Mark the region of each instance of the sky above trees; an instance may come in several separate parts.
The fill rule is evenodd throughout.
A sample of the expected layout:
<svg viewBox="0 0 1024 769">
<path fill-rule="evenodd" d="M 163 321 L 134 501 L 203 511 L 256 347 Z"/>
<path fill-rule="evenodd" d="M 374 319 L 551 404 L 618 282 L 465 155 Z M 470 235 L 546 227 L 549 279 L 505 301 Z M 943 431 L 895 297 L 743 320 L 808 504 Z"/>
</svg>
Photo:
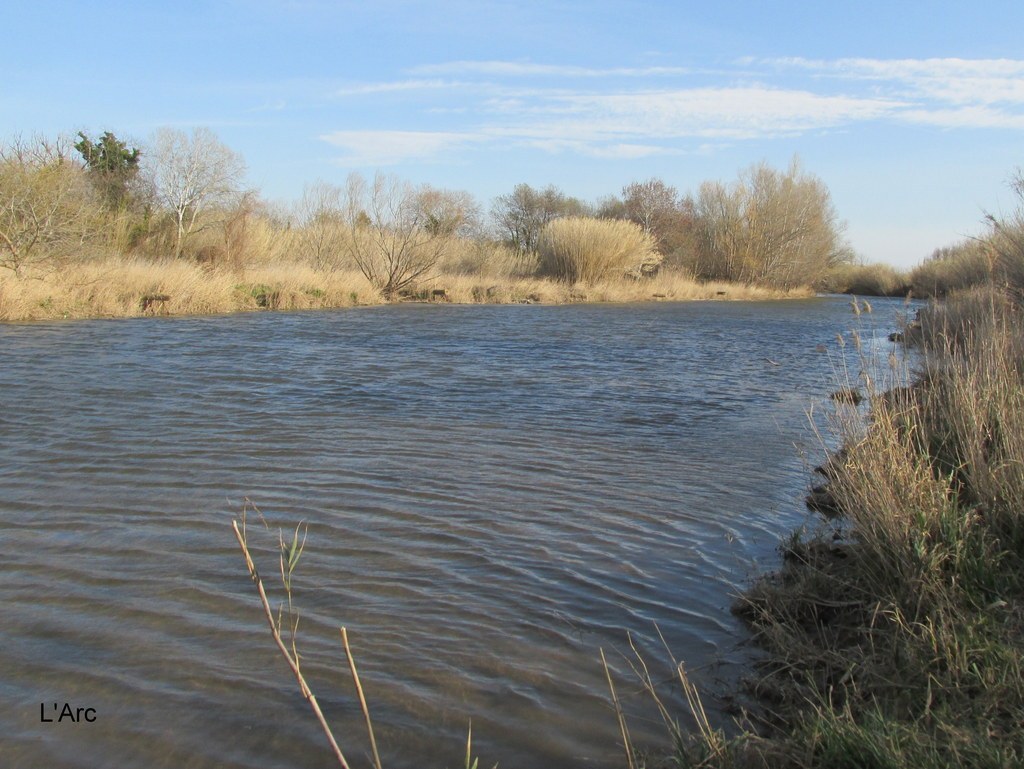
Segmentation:
<svg viewBox="0 0 1024 769">
<path fill-rule="evenodd" d="M 867 259 L 914 265 L 936 248 L 979 232 L 984 212 L 1000 213 L 1013 202 L 1006 182 L 1024 161 L 1024 5 L 1018 1 L 964 2 L 757 3 L 452 0 L 447 2 L 287 0 L 187 0 L 173 3 L 41 2 L 6 9 L 8 34 L 0 51 L 0 136 L 112 131 L 145 144 L 162 127 L 208 127 L 249 164 L 249 183 L 270 199 L 297 200 L 309 181 L 343 182 L 351 170 L 393 172 L 414 182 L 467 190 L 484 203 L 524 182 L 540 188 L 553 183 L 570 195 L 591 201 L 618 192 L 628 183 L 657 176 L 683 192 L 694 192 L 704 180 L 732 180 L 740 169 L 762 160 L 784 169 L 794 155 L 829 186 L 853 248 Z"/>
</svg>

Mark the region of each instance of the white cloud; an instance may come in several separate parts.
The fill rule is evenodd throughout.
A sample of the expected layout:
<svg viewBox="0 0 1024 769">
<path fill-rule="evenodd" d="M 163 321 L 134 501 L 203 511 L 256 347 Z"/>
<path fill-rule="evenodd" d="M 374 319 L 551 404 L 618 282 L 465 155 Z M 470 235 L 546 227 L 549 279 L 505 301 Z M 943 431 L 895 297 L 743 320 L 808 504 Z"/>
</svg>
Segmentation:
<svg viewBox="0 0 1024 769">
<path fill-rule="evenodd" d="M 429 161 L 440 155 L 481 140 L 478 135 L 462 132 L 403 131 L 392 130 L 363 130 L 359 131 L 337 131 L 322 135 L 321 139 L 348 152 L 336 161 L 345 166 L 387 166 L 409 161 Z"/>
<path fill-rule="evenodd" d="M 446 122 L 446 131 L 339 131 L 322 137 L 348 153 L 339 161 L 349 165 L 389 165 L 405 161 L 428 162 L 471 147 L 497 149 L 512 146 L 529 147 L 551 153 L 573 153 L 593 157 L 629 159 L 664 154 L 704 151 L 721 143 L 800 135 L 812 131 L 847 129 L 866 123 L 928 125 L 951 129 L 1024 129 L 1024 60 L 907 59 L 814 59 L 739 60 L 731 72 L 702 73 L 712 84 L 693 87 L 671 87 L 661 76 L 689 73 L 685 69 L 670 67 L 600 69 L 510 61 L 457 61 L 414 68 L 416 75 L 459 74 L 460 80 L 427 77 L 351 86 L 338 93 L 370 96 L 408 91 L 445 92 L 419 109 Z M 635 89 L 618 80 L 613 89 L 600 78 L 617 74 L 637 78 Z M 504 78 L 551 77 L 551 84 L 513 84 Z M 567 78 L 591 78 L 567 85 Z"/>
<path fill-rule="evenodd" d="M 751 87 L 741 88 L 707 88 L 596 95 L 578 95 L 558 100 L 575 108 L 581 131 L 667 138 L 690 137 L 755 138 L 788 134 L 833 127 L 855 121 L 872 120 L 892 114 L 902 106 L 901 102 L 885 99 L 838 96 L 821 96 L 805 91 Z"/>
<path fill-rule="evenodd" d="M 1024 61 L 1011 59 L 980 59 L 940 58 L 918 59 L 882 59 L 848 58 L 829 61 L 789 58 L 766 61 L 772 65 L 857 81 L 870 81 L 889 86 L 907 95 L 959 104 L 984 104 L 1007 103 L 1024 104 Z"/>
<path fill-rule="evenodd" d="M 930 125 L 945 128 L 986 128 L 1024 130 L 1024 114 L 1011 114 L 1004 111 L 983 106 L 965 106 L 945 109 L 910 109 L 899 113 L 898 119 L 904 122 Z"/>
<path fill-rule="evenodd" d="M 410 71 L 415 74 L 478 74 L 503 77 L 547 76 L 593 78 L 602 77 L 641 77 L 681 75 L 688 74 L 690 70 L 680 67 L 645 67 L 595 68 L 567 65 L 556 65 L 519 61 L 472 61 L 462 60 L 414 67 Z"/>
<path fill-rule="evenodd" d="M 411 79 L 400 81 L 357 84 L 340 88 L 334 91 L 334 95 L 339 97 L 369 95 L 409 91 L 442 90 L 464 87 L 468 84 L 452 81 L 438 79 Z"/>
<path fill-rule="evenodd" d="M 687 151 L 678 141 L 689 139 L 748 139 L 792 134 L 886 116 L 904 105 L 890 100 L 841 97 L 821 97 L 809 92 L 751 87 L 688 89 L 607 94 L 558 94 L 549 98 L 541 95 L 531 101 L 509 100 L 500 102 L 500 122 L 494 122 L 495 106 L 491 104 L 480 112 L 481 123 L 462 131 L 339 131 L 320 137 L 349 153 L 339 161 L 347 165 L 389 165 L 405 161 L 427 161 L 470 146 L 527 146 L 554 153 L 571 152 L 594 157 L 626 159 Z"/>
</svg>

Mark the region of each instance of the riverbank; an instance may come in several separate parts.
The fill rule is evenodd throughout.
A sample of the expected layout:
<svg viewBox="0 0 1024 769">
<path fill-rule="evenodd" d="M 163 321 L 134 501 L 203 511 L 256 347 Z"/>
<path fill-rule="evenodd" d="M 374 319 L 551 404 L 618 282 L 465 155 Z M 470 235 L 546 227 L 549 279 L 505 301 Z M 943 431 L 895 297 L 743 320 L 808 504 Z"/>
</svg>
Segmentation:
<svg viewBox="0 0 1024 769">
<path fill-rule="evenodd" d="M 712 767 L 1010 767 L 1024 763 L 1024 504 L 1024 325 L 1019 301 L 1011 294 L 991 289 L 953 298 L 923 314 L 921 340 L 923 364 L 913 386 L 885 393 L 870 393 L 870 422 L 848 417 L 839 426 L 844 448 L 821 468 L 839 515 L 811 531 L 797 531 L 782 548 L 782 569 L 755 582 L 739 599 L 734 610 L 748 621 L 757 642 L 769 652 L 748 687 L 761 705 L 734 739 L 715 732 L 686 754 L 691 764 Z"/>
<path fill-rule="evenodd" d="M 307 264 L 283 262 L 235 269 L 213 268 L 185 260 L 112 259 L 92 261 L 18 275 L 8 271 L 0 271 L 0 321 L 218 314 L 265 310 L 296 310 L 337 308 L 386 303 L 380 293 L 356 270 L 315 270 Z M 570 284 L 549 279 L 480 274 L 440 274 L 412 290 L 404 299 L 461 303 L 547 303 L 712 300 L 757 300 L 811 296 L 811 289 L 780 290 L 734 283 L 699 282 L 686 275 L 667 271 L 639 281 L 628 280 Z"/>
</svg>

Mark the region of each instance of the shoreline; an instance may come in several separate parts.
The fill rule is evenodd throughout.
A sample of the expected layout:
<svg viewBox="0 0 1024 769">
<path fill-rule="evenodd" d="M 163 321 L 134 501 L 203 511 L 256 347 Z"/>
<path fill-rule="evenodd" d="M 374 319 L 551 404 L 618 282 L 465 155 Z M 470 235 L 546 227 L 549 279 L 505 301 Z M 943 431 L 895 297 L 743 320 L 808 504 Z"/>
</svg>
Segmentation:
<svg viewBox="0 0 1024 769">
<path fill-rule="evenodd" d="M 682 301 L 753 301 L 813 298 L 812 288 L 776 289 L 736 283 L 701 283 L 683 274 L 668 271 L 635 282 L 625 280 L 570 284 L 544 278 L 501 275 L 443 273 L 421 283 L 419 287 L 398 301 L 389 302 L 355 270 L 318 271 L 299 263 L 252 265 L 235 269 L 210 268 L 194 262 L 177 261 L 109 260 L 75 264 L 64 269 L 32 275 L 0 274 L 0 322 L 232 315 L 243 312 L 337 309 L 413 302 L 463 304 L 542 304 L 546 305 Z"/>
<path fill-rule="evenodd" d="M 741 690 L 753 706 L 744 712 L 737 737 L 712 729 L 679 749 L 683 764 L 717 769 L 755 767 L 904 767 L 1018 766 L 1024 755 L 1024 641 L 1024 505 L 1024 384 L 1019 355 L 1024 348 L 1018 299 L 995 289 L 956 296 L 924 313 L 914 344 L 922 348 L 923 360 L 908 386 L 870 393 L 866 427 L 842 419 L 836 428 L 842 444 L 818 469 L 831 503 L 814 525 L 799 528 L 780 544 L 781 564 L 748 584 L 731 609 L 748 625 L 754 643 L 765 652 Z"/>
</svg>

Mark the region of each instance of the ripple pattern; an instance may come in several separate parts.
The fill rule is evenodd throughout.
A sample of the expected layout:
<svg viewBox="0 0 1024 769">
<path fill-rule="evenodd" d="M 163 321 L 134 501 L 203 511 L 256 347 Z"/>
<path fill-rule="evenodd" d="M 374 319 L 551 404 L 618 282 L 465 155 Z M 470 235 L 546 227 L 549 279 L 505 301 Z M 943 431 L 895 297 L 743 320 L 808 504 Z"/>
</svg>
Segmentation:
<svg viewBox="0 0 1024 769">
<path fill-rule="evenodd" d="M 671 675 L 654 626 L 709 686 L 747 658 L 743 629 L 727 611 L 733 593 L 762 564 L 772 565 L 777 539 L 805 516 L 800 504 L 818 448 L 805 413 L 827 396 L 837 358 L 815 351 L 854 324 L 845 299 L 825 298 L 795 302 L 542 307 L 397 306 L 353 311 L 0 326 L 0 597 L 6 618 L 0 625 L 0 709 L 6 767 L 329 767 L 332 758 L 271 641 L 229 526 L 248 497 L 274 527 L 308 523 L 310 539 L 296 581 L 304 669 L 354 764 L 367 751 L 336 628 L 348 626 L 388 767 L 456 766 L 470 719 L 481 763 L 506 767 L 614 767 L 620 763 L 598 650 L 603 647 L 623 677 L 629 633 L 660 674 Z M 95 724 L 41 724 L 39 703 L 66 702 L 98 711 Z M 627 686 L 623 694 L 640 742 L 661 740 L 646 703 Z M 869 341 L 881 350 L 899 304 L 880 302 Z M 273 537 L 248 518 L 265 574 L 277 568 Z"/>
</svg>

